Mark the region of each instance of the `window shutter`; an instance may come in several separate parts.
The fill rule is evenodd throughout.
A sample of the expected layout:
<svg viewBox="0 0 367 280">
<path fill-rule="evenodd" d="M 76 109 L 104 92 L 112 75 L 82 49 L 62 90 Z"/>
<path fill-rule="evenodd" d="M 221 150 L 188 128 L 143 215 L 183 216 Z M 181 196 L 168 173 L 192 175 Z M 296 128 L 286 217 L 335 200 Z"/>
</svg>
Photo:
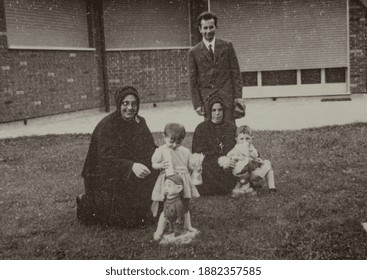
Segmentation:
<svg viewBox="0 0 367 280">
<path fill-rule="evenodd" d="M 86 9 L 86 4 L 85 0 L 47 0 L 43 1 L 21 0 L 5 0 L 6 21 L 7 29 L 8 42 L 10 46 L 47 47 L 63 47 L 88 48 L 88 33 Z"/>
<path fill-rule="evenodd" d="M 189 25 L 188 0 L 127 0 L 121 1 L 105 0 L 104 5 L 104 18 L 106 45 L 106 49 L 123 48 L 149 48 L 172 47 L 186 47 L 190 46 L 189 35 Z"/>
<path fill-rule="evenodd" d="M 233 42 L 240 63 L 241 71 L 277 70 L 322 68 L 335 67 L 347 67 L 347 5 L 345 0 L 249 0 L 245 1 L 235 0 L 210 0 L 211 11 L 217 14 L 219 18 L 217 34 L 219 38 L 227 39 Z"/>
</svg>

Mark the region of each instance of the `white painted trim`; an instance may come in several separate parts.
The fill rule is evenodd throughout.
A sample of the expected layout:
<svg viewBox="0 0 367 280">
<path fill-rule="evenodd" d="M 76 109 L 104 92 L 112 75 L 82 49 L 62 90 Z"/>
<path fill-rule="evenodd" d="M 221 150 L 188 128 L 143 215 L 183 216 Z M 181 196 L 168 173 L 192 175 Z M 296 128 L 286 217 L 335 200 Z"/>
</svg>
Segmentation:
<svg viewBox="0 0 367 280">
<path fill-rule="evenodd" d="M 324 85 L 326 84 L 326 79 L 325 68 L 322 68 L 321 71 L 321 84 Z"/>
<path fill-rule="evenodd" d="M 340 95 L 351 94 L 347 89 L 347 83 L 329 83 L 327 84 L 313 84 L 291 85 L 274 86 L 250 87 L 242 87 L 242 94 L 243 98 L 254 98 L 277 97 L 290 97 L 311 96 L 334 95 Z"/>
<path fill-rule="evenodd" d="M 262 87 L 262 78 L 261 71 L 257 71 L 257 85 L 258 87 Z"/>
<path fill-rule="evenodd" d="M 64 47 L 38 46 L 26 46 L 14 45 L 10 45 L 9 44 L 8 49 L 19 50 L 51 50 L 70 51 L 94 51 L 97 49 L 93 48 L 82 48 Z"/>
<path fill-rule="evenodd" d="M 211 10 L 211 2 L 212 1 L 208 0 L 208 12 L 212 11 Z"/>
<path fill-rule="evenodd" d="M 152 47 L 134 48 L 110 48 L 105 50 L 108 51 L 135 51 L 152 50 L 180 50 L 180 49 L 184 50 L 186 49 L 188 50 L 192 47 L 188 46 L 186 47 Z"/>
<path fill-rule="evenodd" d="M 301 71 L 299 68 L 297 71 L 297 85 L 301 85 Z"/>
</svg>

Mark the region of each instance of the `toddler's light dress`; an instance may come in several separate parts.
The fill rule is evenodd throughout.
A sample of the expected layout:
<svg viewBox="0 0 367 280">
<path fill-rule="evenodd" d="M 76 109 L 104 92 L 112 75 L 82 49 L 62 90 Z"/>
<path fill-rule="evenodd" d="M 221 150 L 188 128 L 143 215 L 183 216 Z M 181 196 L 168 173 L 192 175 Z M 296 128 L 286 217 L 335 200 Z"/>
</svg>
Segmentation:
<svg viewBox="0 0 367 280">
<path fill-rule="evenodd" d="M 178 147 L 174 150 L 166 147 L 166 145 L 163 145 L 156 149 L 152 157 L 152 163 L 159 163 L 164 161 L 165 150 L 169 150 L 171 155 L 171 159 L 174 171 L 182 177 L 184 185 L 183 186 L 183 198 L 197 198 L 200 196 L 198 191 L 192 181 L 188 167 L 191 154 L 190 150 L 188 148 L 181 146 Z M 152 194 L 152 201 L 164 201 L 164 195 L 162 191 L 165 179 L 165 170 L 162 170 L 159 175 L 154 186 Z"/>
</svg>

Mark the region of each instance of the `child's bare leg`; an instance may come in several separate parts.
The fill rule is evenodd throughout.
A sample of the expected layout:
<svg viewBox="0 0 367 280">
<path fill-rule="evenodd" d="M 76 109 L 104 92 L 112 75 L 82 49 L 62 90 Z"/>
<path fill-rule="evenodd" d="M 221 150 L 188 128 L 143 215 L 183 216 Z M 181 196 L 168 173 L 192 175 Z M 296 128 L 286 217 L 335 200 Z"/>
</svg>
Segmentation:
<svg viewBox="0 0 367 280">
<path fill-rule="evenodd" d="M 270 170 L 266 176 L 267 181 L 269 189 L 270 190 L 274 191 L 275 189 L 276 191 L 275 182 L 274 175 L 274 171 L 272 170 Z"/>
<path fill-rule="evenodd" d="M 188 210 L 185 214 L 184 212 L 184 228 L 190 232 L 197 232 L 198 230 L 196 228 L 192 227 L 191 220 L 190 212 Z"/>
<path fill-rule="evenodd" d="M 191 216 L 189 210 L 189 206 L 190 200 L 189 198 L 185 198 L 182 200 L 183 204 L 184 228 L 185 229 L 191 232 L 197 232 L 198 230 L 192 227 L 191 220 Z"/>
<path fill-rule="evenodd" d="M 158 241 L 159 240 L 162 238 L 164 231 L 167 222 L 164 216 L 164 215 L 163 211 L 160 215 L 156 231 L 154 234 L 154 240 Z"/>
</svg>

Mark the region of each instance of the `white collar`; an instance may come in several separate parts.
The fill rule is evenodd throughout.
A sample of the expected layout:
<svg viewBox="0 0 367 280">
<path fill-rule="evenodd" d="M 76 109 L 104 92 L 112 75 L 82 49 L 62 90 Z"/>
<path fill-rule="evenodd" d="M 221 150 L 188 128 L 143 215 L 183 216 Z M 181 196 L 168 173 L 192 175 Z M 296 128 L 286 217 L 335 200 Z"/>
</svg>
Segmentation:
<svg viewBox="0 0 367 280">
<path fill-rule="evenodd" d="M 212 45 L 213 54 L 214 53 L 215 45 L 216 38 L 215 36 L 211 42 L 208 42 L 203 36 L 203 42 L 208 50 L 209 50 L 209 45 Z"/>
</svg>

